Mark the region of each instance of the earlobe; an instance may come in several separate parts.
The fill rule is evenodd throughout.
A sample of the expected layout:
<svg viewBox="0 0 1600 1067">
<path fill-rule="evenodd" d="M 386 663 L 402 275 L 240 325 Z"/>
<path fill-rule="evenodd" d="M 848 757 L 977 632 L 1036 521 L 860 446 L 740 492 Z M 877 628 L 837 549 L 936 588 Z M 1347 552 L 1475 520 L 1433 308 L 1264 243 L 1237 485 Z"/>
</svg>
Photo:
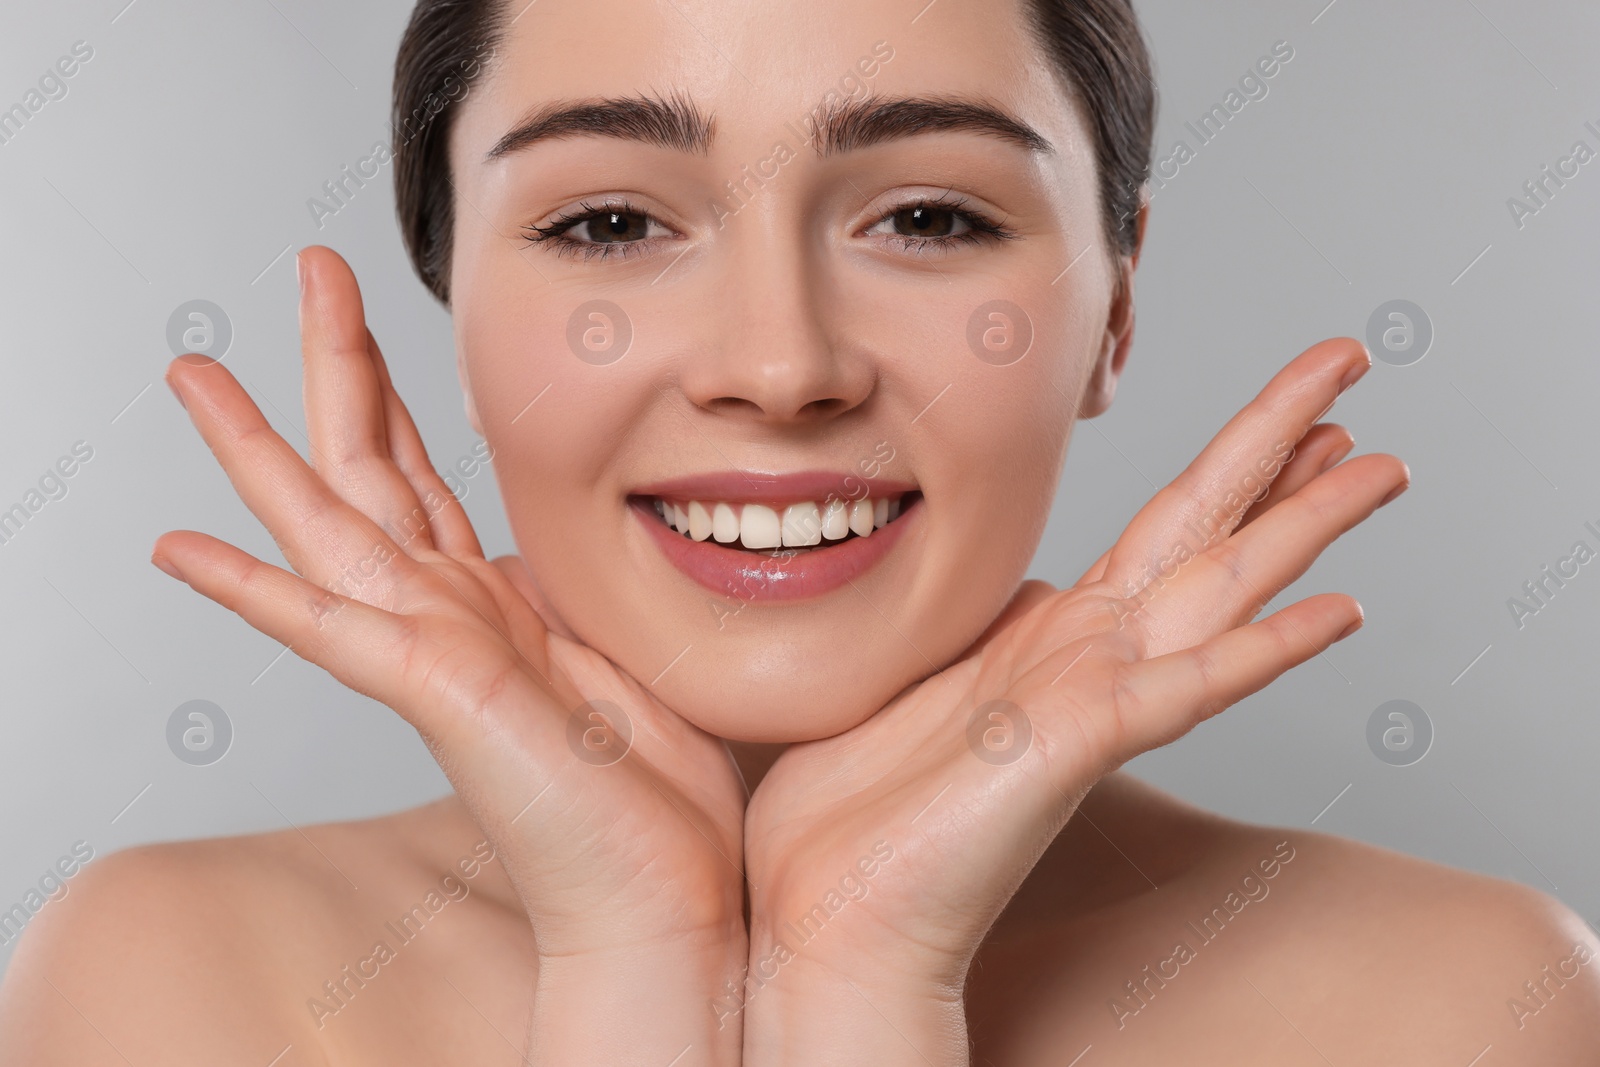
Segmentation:
<svg viewBox="0 0 1600 1067">
<path fill-rule="evenodd" d="M 1127 343 L 1119 343 L 1108 330 L 1104 339 L 1101 352 L 1084 390 L 1077 415 L 1081 420 L 1098 417 L 1108 410 L 1113 401 L 1119 376 L 1126 357 Z"/>
<path fill-rule="evenodd" d="M 1149 212 L 1149 200 L 1142 190 L 1140 208 L 1137 220 L 1135 244 L 1131 254 L 1118 257 L 1119 275 L 1099 353 L 1085 387 L 1078 414 L 1078 418 L 1094 418 L 1108 410 L 1114 398 L 1117 385 L 1131 349 L 1135 319 L 1134 276 L 1142 249 Z"/>
<path fill-rule="evenodd" d="M 1134 330 L 1133 257 L 1122 257 L 1120 279 L 1101 341 L 1101 347 L 1085 386 L 1078 414 L 1078 418 L 1094 418 L 1108 410 L 1114 398 L 1117 385 L 1131 349 Z"/>
<path fill-rule="evenodd" d="M 458 346 L 457 355 L 457 361 L 458 379 L 463 393 L 465 414 L 475 433 L 481 438 L 485 436 L 477 410 L 469 377 L 467 372 L 464 358 Z"/>
</svg>

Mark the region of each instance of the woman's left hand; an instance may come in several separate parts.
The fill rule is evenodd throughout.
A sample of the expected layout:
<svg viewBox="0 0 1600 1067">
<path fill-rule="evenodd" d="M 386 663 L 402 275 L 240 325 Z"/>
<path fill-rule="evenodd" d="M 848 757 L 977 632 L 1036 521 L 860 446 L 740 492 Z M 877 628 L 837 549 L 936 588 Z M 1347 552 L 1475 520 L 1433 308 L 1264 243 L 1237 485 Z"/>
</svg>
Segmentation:
<svg viewBox="0 0 1600 1067">
<path fill-rule="evenodd" d="M 1109 552 L 1073 587 L 1058 591 L 1042 582 L 1025 583 L 1010 606 L 959 662 L 909 688 L 862 725 L 836 737 L 793 745 L 775 762 L 750 801 L 745 830 L 751 916 L 745 1035 L 747 1062 L 966 1063 L 962 994 L 967 968 L 990 926 L 1094 783 L 1132 757 L 1176 738 L 1357 629 L 1360 605 L 1342 593 L 1313 596 L 1252 623 L 1268 601 L 1303 574 L 1328 545 L 1406 487 L 1408 470 L 1397 458 L 1376 453 L 1337 464 L 1353 443 L 1344 429 L 1317 421 L 1371 363 L 1360 343 L 1342 338 L 1314 346 L 1279 373 L 1178 478 L 1142 508 Z"/>
</svg>

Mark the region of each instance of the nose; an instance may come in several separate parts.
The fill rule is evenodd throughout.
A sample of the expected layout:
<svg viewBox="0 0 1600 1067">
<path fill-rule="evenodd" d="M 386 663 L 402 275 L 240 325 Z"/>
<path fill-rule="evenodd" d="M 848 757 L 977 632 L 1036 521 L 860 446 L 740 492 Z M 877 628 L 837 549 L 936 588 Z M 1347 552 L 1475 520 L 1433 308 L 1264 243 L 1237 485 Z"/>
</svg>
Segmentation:
<svg viewBox="0 0 1600 1067">
<path fill-rule="evenodd" d="M 712 309 L 694 333 L 701 342 L 685 355 L 679 368 L 678 383 L 689 400 L 708 412 L 776 424 L 805 424 L 829 420 L 861 404 L 874 389 L 878 369 L 864 341 L 849 336 L 831 310 L 843 303 L 832 294 L 838 278 L 827 269 L 825 252 L 807 240 L 804 227 L 750 207 L 725 223 L 723 245 L 707 280 L 722 296 L 706 303 Z"/>
</svg>

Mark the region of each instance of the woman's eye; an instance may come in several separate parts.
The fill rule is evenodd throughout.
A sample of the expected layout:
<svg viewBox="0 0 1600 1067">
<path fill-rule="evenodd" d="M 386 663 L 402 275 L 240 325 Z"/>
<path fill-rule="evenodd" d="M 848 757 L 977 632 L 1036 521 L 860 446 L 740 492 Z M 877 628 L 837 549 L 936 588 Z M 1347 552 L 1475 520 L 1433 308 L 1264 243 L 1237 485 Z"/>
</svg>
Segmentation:
<svg viewBox="0 0 1600 1067">
<path fill-rule="evenodd" d="M 1003 223 L 994 221 L 976 207 L 966 207 L 963 200 L 956 202 L 918 202 L 905 205 L 887 214 L 865 231 L 866 235 L 879 236 L 906 251 L 925 253 L 953 251 L 956 247 L 1007 241 L 1018 235 Z"/>
<path fill-rule="evenodd" d="M 565 232 L 570 239 L 596 244 L 625 243 L 641 240 L 650 235 L 651 220 L 649 216 L 639 212 L 607 211 L 592 216 L 579 222 Z"/>
<path fill-rule="evenodd" d="M 585 203 L 544 225 L 525 226 L 525 239 L 534 244 L 542 244 L 563 255 L 580 255 L 586 258 L 631 254 L 648 248 L 647 239 L 672 236 L 672 231 L 645 212 L 636 210 L 625 204 L 595 206 Z"/>
<path fill-rule="evenodd" d="M 892 224 L 894 235 L 901 236 L 935 238 L 955 236 L 971 228 L 957 211 L 923 204 L 901 209 L 886 217 L 882 222 Z"/>
</svg>

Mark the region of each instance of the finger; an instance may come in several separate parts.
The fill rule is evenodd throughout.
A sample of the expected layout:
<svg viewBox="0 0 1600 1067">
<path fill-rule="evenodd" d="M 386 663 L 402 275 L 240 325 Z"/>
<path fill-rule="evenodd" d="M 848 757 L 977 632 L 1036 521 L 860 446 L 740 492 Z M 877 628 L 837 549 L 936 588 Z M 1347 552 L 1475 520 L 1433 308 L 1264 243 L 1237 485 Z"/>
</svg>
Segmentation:
<svg viewBox="0 0 1600 1067">
<path fill-rule="evenodd" d="M 301 328 L 305 384 L 305 405 L 312 466 L 338 496 L 382 527 L 400 547 L 410 552 L 434 547 L 427 516 L 417 493 L 392 458 L 380 378 L 370 352 L 360 289 L 348 264 L 334 250 L 314 245 L 300 252 L 298 263 L 301 281 Z"/>
<path fill-rule="evenodd" d="M 1180 475 L 1142 508 L 1114 547 L 1103 577 L 1118 587 L 1137 587 L 1137 580 L 1181 542 L 1194 555 L 1231 534 L 1253 499 L 1258 499 L 1293 454 L 1294 446 L 1333 404 L 1339 394 L 1370 367 L 1370 357 L 1360 342 L 1342 337 L 1313 346 L 1278 373 L 1252 402 L 1234 416 Z"/>
<path fill-rule="evenodd" d="M 1258 622 L 1228 631 L 1194 647 L 1121 666 L 1115 711 L 1120 729 L 1114 766 L 1175 739 L 1245 697 L 1259 691 L 1287 671 L 1317 655 L 1360 627 L 1362 610 L 1354 599 L 1344 594 L 1321 594 L 1298 602 Z"/>
<path fill-rule="evenodd" d="M 1329 423 L 1320 423 L 1310 429 L 1294 450 L 1293 456 L 1272 482 L 1268 493 L 1249 507 L 1235 532 L 1256 520 L 1278 503 L 1294 494 L 1301 488 L 1345 458 L 1354 447 L 1353 437 L 1345 427 Z"/>
<path fill-rule="evenodd" d="M 347 596 L 357 596 L 369 603 L 383 603 L 417 566 L 372 519 L 343 501 L 272 428 L 253 401 L 225 367 L 205 357 L 191 354 L 172 360 L 165 375 L 243 502 L 268 530 L 291 566 L 309 581 Z"/>
<path fill-rule="evenodd" d="M 252 627 L 294 650 L 302 658 L 323 668 L 342 683 L 399 711 L 407 704 L 402 672 L 405 644 L 402 617 L 322 588 L 291 572 L 262 561 L 225 541 L 194 531 L 171 531 L 158 538 L 151 559 L 156 565 L 170 564 L 187 585 L 239 616 Z"/>
<path fill-rule="evenodd" d="M 1292 494 L 1312 479 L 1344 458 L 1354 446 L 1353 438 L 1347 429 L 1336 424 L 1320 423 L 1311 428 L 1294 449 L 1292 458 L 1279 472 L 1267 494 L 1249 507 L 1240 523 L 1242 527 L 1257 518 L 1280 500 Z M 1112 550 L 1107 549 L 1074 584 L 1073 588 L 1099 581 L 1102 577 Z"/>
<path fill-rule="evenodd" d="M 368 329 L 367 345 L 381 385 L 390 455 L 427 513 L 433 541 L 439 549 L 455 557 L 483 557 L 483 551 L 461 503 L 439 475 L 430 461 L 419 431 L 392 383 L 387 366 L 376 340 Z"/>
<path fill-rule="evenodd" d="M 1390 455 L 1375 454 L 1358 457 L 1319 477 L 1254 523 L 1184 566 L 1174 579 L 1150 594 L 1136 615 L 1150 654 L 1188 647 L 1222 630 L 1232 629 L 1254 618 L 1270 600 L 1304 574 L 1331 542 L 1364 520 L 1409 484 L 1407 466 Z"/>
<path fill-rule="evenodd" d="M 1107 564 L 1113 550 L 1108 548 L 1096 561 L 1074 584 L 1073 588 L 1099 581 L 1103 576 Z"/>
</svg>

